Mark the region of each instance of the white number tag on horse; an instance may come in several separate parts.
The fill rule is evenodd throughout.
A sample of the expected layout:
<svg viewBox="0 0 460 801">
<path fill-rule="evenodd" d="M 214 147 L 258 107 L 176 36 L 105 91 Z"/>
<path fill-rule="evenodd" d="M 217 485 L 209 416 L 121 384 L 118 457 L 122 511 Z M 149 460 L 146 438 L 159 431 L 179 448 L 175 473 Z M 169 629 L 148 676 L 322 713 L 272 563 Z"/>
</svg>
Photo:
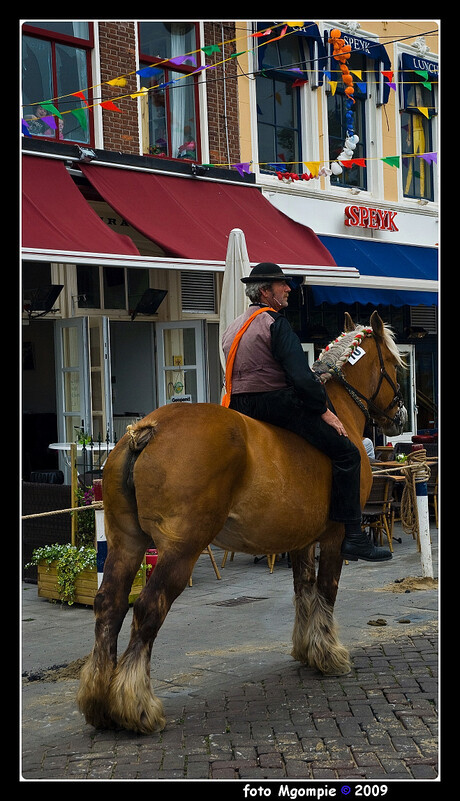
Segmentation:
<svg viewBox="0 0 460 801">
<path fill-rule="evenodd" d="M 362 348 L 358 346 L 349 357 L 348 362 L 353 365 L 354 364 L 364 355 L 366 351 Z"/>
</svg>

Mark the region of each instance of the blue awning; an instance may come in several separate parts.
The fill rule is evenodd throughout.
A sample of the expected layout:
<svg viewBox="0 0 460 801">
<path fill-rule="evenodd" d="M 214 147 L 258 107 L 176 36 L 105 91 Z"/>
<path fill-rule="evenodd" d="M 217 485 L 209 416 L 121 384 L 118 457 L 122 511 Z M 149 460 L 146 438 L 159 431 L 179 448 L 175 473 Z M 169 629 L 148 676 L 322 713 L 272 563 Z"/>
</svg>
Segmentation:
<svg viewBox="0 0 460 801">
<path fill-rule="evenodd" d="M 318 47 L 318 60 L 312 67 L 318 71 L 318 76 L 319 86 L 323 83 L 322 70 L 326 57 L 326 51 L 321 34 L 316 24 L 311 21 L 304 21 L 303 26 L 290 31 L 290 35 L 299 36 L 306 39 L 314 40 Z M 264 62 L 266 49 L 266 45 L 262 40 L 258 40 L 259 44 L 258 49 L 258 54 L 259 70 L 265 69 L 276 68 L 283 70 L 277 65 L 269 65 Z M 260 31 L 268 27 L 267 22 L 257 22 L 257 29 Z M 292 69 L 292 80 L 295 81 L 298 76 Z M 306 65 L 298 65 L 300 68 Z M 290 70 L 287 66 L 286 71 Z M 310 54 L 312 59 L 314 55 Z M 274 35 L 278 35 L 278 31 Z"/>
<path fill-rule="evenodd" d="M 319 239 L 329 251 L 338 265 L 358 268 L 361 276 L 389 278 L 406 278 L 416 280 L 438 280 L 438 248 L 396 244 L 319 235 Z M 403 306 L 404 305 L 438 305 L 438 292 L 401 290 L 388 288 L 373 288 L 359 287 L 359 278 L 355 286 L 340 287 L 336 286 L 312 286 L 315 306 L 324 302 L 333 304 L 340 303 L 352 304 L 357 302 L 363 304 Z"/>
<path fill-rule="evenodd" d="M 391 70 L 391 63 L 390 58 L 384 46 L 378 42 L 359 36 L 341 31 L 341 37 L 351 48 L 352 53 L 361 53 L 368 58 L 376 61 L 375 70 L 375 79 L 378 85 L 380 79 L 379 76 L 381 71 L 387 71 Z M 389 84 L 385 81 L 383 83 L 383 92 L 382 101 L 384 104 L 388 102 L 390 90 Z M 330 36 L 330 30 L 325 32 L 325 40 L 327 43 Z M 329 43 L 329 51 L 332 56 L 332 45 Z"/>
<path fill-rule="evenodd" d="M 423 85 L 428 84 L 427 89 L 433 84 L 438 84 L 439 63 L 422 56 L 402 53 L 400 63 L 400 69 L 401 105 L 402 108 L 414 108 L 417 104 L 413 102 L 411 103 L 408 95 L 409 91 L 416 83 Z M 432 108 L 430 116 L 436 111 Z"/>
</svg>

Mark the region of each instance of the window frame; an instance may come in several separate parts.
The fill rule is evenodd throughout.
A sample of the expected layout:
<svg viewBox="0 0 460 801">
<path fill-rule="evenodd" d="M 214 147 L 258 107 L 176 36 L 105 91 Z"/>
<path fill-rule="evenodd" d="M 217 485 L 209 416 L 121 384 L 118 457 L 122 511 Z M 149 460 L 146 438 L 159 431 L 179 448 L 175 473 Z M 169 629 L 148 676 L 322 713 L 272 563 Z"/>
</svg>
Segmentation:
<svg viewBox="0 0 460 801">
<path fill-rule="evenodd" d="M 414 134 L 413 127 L 416 117 L 421 121 L 426 130 L 424 134 L 429 140 L 426 152 L 434 152 L 436 148 L 436 130 L 432 121 L 438 116 L 438 81 L 432 81 L 433 85 L 431 91 L 423 86 L 423 77 L 414 73 L 411 77 L 412 88 L 407 92 L 416 92 L 419 84 L 422 92 L 426 92 L 426 98 L 432 100 L 431 116 L 427 119 L 418 108 L 426 105 L 422 96 L 419 104 L 415 99 L 414 104 L 406 102 L 406 89 L 404 85 L 401 57 L 405 54 L 413 57 L 416 53 L 401 50 L 398 55 L 398 71 L 400 88 L 399 97 L 399 129 L 401 161 L 400 189 L 402 200 L 409 202 L 421 202 L 433 203 L 437 202 L 437 181 L 436 164 L 427 162 L 422 159 L 409 158 L 405 161 L 403 134 L 403 124 L 405 117 L 411 126 L 411 141 L 414 145 Z M 429 182 L 431 186 L 431 192 L 406 194 L 405 189 L 410 168 L 415 166 L 416 162 L 424 162 L 418 166 L 429 173 Z M 431 62 L 437 60 L 437 54 L 426 53 L 426 59 Z M 414 169 L 414 174 L 410 182 L 413 186 L 416 179 Z M 408 151 L 415 152 L 413 146 Z M 425 56 L 421 55 L 418 57 L 422 60 Z"/>
<path fill-rule="evenodd" d="M 347 169 L 337 176 L 330 176 L 330 188 L 356 189 L 363 192 L 369 192 L 369 174 L 366 168 L 354 165 L 351 170 Z M 353 96 L 355 100 L 354 115 L 357 110 L 356 105 L 360 110 L 361 116 L 359 136 L 360 140 L 356 147 L 352 158 L 366 158 L 367 148 L 367 131 L 369 127 L 368 107 L 369 92 L 367 88 L 364 96 L 361 92 L 355 92 Z M 339 65 L 331 56 L 331 80 L 337 79 L 337 86 L 333 96 L 331 90 L 327 90 L 326 109 L 328 121 L 327 133 L 328 137 L 328 156 L 330 162 L 335 160 L 331 154 L 331 140 L 329 121 L 329 100 L 337 96 L 342 97 L 344 103 L 346 98 Z M 354 54 L 362 60 L 361 70 L 366 74 L 370 73 L 369 60 L 363 53 L 358 52 Z M 343 113 L 340 122 L 343 132 L 343 137 L 339 152 L 343 149 L 346 136 L 346 127 L 345 114 Z M 350 183 L 347 179 L 356 169 L 363 180 L 358 183 Z M 348 61 L 347 67 L 352 71 Z"/>
<path fill-rule="evenodd" d="M 67 34 L 47 30 L 24 23 L 22 27 L 22 36 L 38 39 L 49 43 L 51 50 L 51 77 L 53 88 L 52 97 L 48 99 L 59 109 L 58 90 L 58 77 L 56 63 L 56 45 L 62 45 L 85 51 L 87 85 L 82 89 L 87 91 L 87 102 L 90 107 L 93 103 L 92 80 L 92 53 L 94 46 L 94 23 L 88 20 L 88 38 L 73 37 Z M 31 133 L 32 138 L 47 141 L 57 141 L 65 144 L 94 145 L 94 126 L 93 115 L 88 114 L 88 142 L 69 138 L 59 138 L 59 125 L 57 126 L 53 136 L 47 135 L 38 135 Z M 82 87 L 76 87 L 75 91 L 79 91 Z M 81 104 L 78 108 L 85 108 Z"/>
<path fill-rule="evenodd" d="M 304 86 L 312 87 L 312 72 L 311 65 L 313 58 L 310 48 L 310 39 L 295 36 L 299 50 L 299 63 L 292 66 L 302 66 L 306 73 L 305 77 L 308 82 L 301 86 L 293 87 L 293 101 L 296 105 L 297 124 L 290 129 L 297 132 L 298 164 L 287 164 L 287 172 L 301 174 L 305 171 L 304 164 L 306 157 L 304 153 L 311 124 L 312 113 L 306 114 Z M 299 78 L 299 74 L 289 69 L 287 64 L 283 70 L 281 47 L 283 43 L 283 38 L 271 44 L 276 47 L 278 64 L 282 66 L 270 65 L 266 67 L 259 63 L 258 50 L 254 49 L 252 55 L 254 67 L 254 73 L 257 79 L 254 83 L 255 125 L 255 131 L 258 171 L 264 179 L 271 177 L 276 178 L 276 168 L 270 169 L 267 164 L 280 165 L 284 163 L 276 158 L 262 164 L 259 145 L 259 131 L 257 82 L 260 78 L 270 80 L 274 83 L 278 81 L 288 84 L 294 84 Z M 255 25 L 254 31 L 261 31 L 268 27 L 270 23 L 258 21 Z M 278 127 L 285 128 L 284 124 L 277 127 L 276 121 L 273 126 L 276 131 Z"/>
<path fill-rule="evenodd" d="M 106 314 L 118 315 L 122 316 L 131 314 L 133 310 L 130 305 L 136 305 L 140 299 L 141 293 L 134 294 L 134 289 L 132 285 L 130 287 L 130 275 L 132 278 L 135 272 L 139 276 L 139 271 L 143 273 L 146 280 L 146 288 L 150 288 L 151 284 L 151 270 L 148 268 L 133 268 L 114 265 L 112 266 L 104 265 L 76 264 L 75 276 L 77 291 L 77 303 L 79 312 L 89 313 L 90 312 L 100 312 Z M 116 307 L 106 305 L 107 302 L 106 279 L 108 275 L 107 271 L 111 269 L 123 270 L 123 283 L 124 305 Z M 94 271 L 94 284 L 97 288 L 99 305 L 86 305 L 84 287 L 79 282 L 79 268 L 82 267 Z"/>
<path fill-rule="evenodd" d="M 181 158 L 167 153 L 156 153 L 147 152 L 142 154 L 154 158 L 168 158 L 169 160 L 191 162 L 201 162 L 200 110 L 198 78 L 200 74 L 192 75 L 198 67 L 182 64 L 174 64 L 168 59 L 158 56 L 154 57 L 143 52 L 141 48 L 141 22 L 137 22 L 138 48 L 138 58 L 140 69 L 150 66 L 162 69 L 165 83 L 172 79 L 170 73 L 177 73 L 191 77 L 193 81 L 195 124 L 195 137 L 196 149 L 194 158 L 185 157 Z M 168 151 L 170 151 L 172 143 L 171 126 L 171 107 L 168 88 L 165 92 L 166 124 L 168 135 Z M 198 56 L 200 48 L 200 27 L 199 22 L 192 22 L 195 28 L 195 43 Z M 150 138 L 150 130 L 147 111 L 148 141 L 149 152 L 151 147 Z M 146 103 L 149 103 L 149 96 Z"/>
</svg>

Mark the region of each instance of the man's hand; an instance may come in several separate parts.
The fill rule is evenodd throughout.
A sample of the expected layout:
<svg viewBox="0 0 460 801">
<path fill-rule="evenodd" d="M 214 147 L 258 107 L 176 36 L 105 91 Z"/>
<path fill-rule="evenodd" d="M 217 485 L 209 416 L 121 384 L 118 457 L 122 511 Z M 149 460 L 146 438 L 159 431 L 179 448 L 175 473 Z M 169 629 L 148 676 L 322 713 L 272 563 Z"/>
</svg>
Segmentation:
<svg viewBox="0 0 460 801">
<path fill-rule="evenodd" d="M 336 429 L 340 435 L 348 436 L 346 431 L 343 425 L 339 419 L 334 413 L 328 410 L 323 414 L 321 415 L 321 419 L 325 421 L 329 425 Z"/>
</svg>

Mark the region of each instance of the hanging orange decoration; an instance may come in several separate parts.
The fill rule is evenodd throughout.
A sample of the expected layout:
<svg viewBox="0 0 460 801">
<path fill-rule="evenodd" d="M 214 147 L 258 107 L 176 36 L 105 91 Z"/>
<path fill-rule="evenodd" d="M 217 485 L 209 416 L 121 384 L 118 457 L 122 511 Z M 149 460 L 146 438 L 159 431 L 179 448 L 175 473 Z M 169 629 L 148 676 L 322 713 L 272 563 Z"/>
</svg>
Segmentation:
<svg viewBox="0 0 460 801">
<path fill-rule="evenodd" d="M 337 160 L 331 164 L 331 170 L 334 175 L 340 175 L 342 172 L 342 165 L 346 167 L 346 161 L 350 159 L 359 140 L 358 136 L 354 134 L 353 123 L 353 116 L 352 107 L 355 102 L 354 93 L 353 77 L 346 63 L 350 57 L 352 47 L 342 38 L 340 30 L 336 29 L 331 29 L 330 34 L 329 43 L 332 44 L 333 51 L 332 56 L 339 64 L 343 82 L 345 87 L 344 92 L 347 98 L 346 102 L 347 106 L 346 116 L 347 124 L 347 135 L 344 147 Z"/>
</svg>

